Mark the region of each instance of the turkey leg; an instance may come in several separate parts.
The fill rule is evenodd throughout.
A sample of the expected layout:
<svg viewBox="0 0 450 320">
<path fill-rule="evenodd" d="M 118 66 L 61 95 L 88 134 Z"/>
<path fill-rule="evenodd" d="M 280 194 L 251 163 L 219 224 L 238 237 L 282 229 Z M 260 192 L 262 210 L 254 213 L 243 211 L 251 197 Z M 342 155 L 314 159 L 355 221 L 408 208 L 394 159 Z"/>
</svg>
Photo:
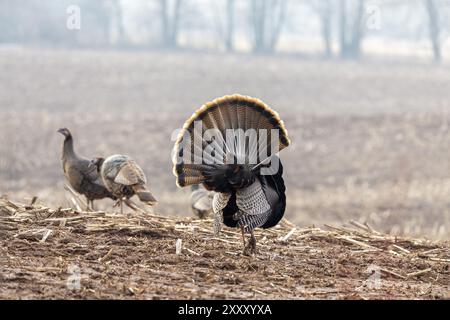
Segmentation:
<svg viewBox="0 0 450 320">
<path fill-rule="evenodd" d="M 87 198 L 86 197 L 87 202 L 86 207 L 86 211 L 89 212 L 91 211 L 91 205 L 90 207 L 91 200 Z"/>
<path fill-rule="evenodd" d="M 251 255 L 256 253 L 256 239 L 254 235 L 253 230 L 251 230 L 250 233 L 250 237 L 249 241 L 245 247 L 244 248 L 243 254 L 247 256 L 251 256 Z"/>
<path fill-rule="evenodd" d="M 245 231 L 244 227 L 241 227 L 241 230 L 243 243 L 244 249 L 246 245 L 245 236 Z"/>
</svg>

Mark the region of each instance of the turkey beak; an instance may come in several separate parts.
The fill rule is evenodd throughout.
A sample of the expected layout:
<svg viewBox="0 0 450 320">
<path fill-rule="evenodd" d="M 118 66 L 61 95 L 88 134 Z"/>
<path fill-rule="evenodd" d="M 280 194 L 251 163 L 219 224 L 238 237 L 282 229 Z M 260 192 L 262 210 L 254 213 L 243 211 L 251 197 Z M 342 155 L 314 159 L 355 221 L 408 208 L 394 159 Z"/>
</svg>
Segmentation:
<svg viewBox="0 0 450 320">
<path fill-rule="evenodd" d="M 61 129 L 57 130 L 58 131 L 56 132 L 61 134 L 65 137 L 69 136 L 68 135 L 67 130 L 64 128 L 59 128 Z"/>
</svg>

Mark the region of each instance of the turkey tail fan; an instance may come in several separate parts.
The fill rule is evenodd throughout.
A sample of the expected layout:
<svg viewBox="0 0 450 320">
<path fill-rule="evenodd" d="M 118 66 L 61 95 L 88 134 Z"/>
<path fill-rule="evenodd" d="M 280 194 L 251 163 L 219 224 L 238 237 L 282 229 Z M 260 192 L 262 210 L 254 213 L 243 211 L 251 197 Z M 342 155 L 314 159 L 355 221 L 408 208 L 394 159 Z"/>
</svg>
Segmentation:
<svg viewBox="0 0 450 320">
<path fill-rule="evenodd" d="M 278 114 L 259 99 L 235 94 L 216 99 L 204 105 L 199 109 L 186 121 L 177 138 L 173 152 L 174 174 L 177 179 L 177 185 L 181 187 L 196 184 L 204 183 L 209 174 L 215 174 L 221 167 L 232 163 L 245 164 L 254 169 L 265 160 L 270 158 L 290 144 L 287 131 Z"/>
</svg>

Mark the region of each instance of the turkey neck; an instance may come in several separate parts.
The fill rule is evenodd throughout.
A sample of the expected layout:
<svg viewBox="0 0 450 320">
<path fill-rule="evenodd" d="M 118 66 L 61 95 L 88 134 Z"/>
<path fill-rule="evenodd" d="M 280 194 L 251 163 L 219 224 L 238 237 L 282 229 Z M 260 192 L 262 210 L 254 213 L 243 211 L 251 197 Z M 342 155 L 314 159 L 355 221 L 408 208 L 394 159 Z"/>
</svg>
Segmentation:
<svg viewBox="0 0 450 320">
<path fill-rule="evenodd" d="M 63 160 L 68 160 L 72 159 L 77 158 L 76 153 L 75 155 L 73 144 L 73 140 L 72 136 L 69 136 L 65 138 L 63 146 Z"/>
</svg>

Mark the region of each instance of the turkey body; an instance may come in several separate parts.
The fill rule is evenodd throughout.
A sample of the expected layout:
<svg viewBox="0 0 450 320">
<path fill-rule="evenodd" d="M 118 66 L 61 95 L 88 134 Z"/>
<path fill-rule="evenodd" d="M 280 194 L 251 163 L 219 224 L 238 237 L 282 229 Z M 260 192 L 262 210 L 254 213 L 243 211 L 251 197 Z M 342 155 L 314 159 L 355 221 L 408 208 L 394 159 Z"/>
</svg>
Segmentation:
<svg viewBox="0 0 450 320">
<path fill-rule="evenodd" d="M 113 195 L 119 199 L 121 207 L 121 212 L 123 212 L 122 205 L 122 200 L 130 198 L 136 194 L 141 201 L 149 205 L 153 205 L 157 203 L 157 201 L 150 192 L 146 186 L 147 182 L 146 176 L 140 166 L 131 158 L 125 155 L 114 155 L 104 159 L 98 157 L 96 164 L 102 178 L 105 186 Z"/>
<path fill-rule="evenodd" d="M 273 227 L 281 220 L 284 214 L 286 205 L 285 187 L 283 177 L 282 179 L 283 168 L 280 160 L 280 168 L 276 175 L 272 176 L 261 175 L 256 177 L 257 180 L 250 186 L 243 189 L 233 190 L 230 195 L 225 207 L 222 209 L 223 219 L 223 223 L 227 226 L 232 228 L 237 227 L 243 228 L 245 232 L 249 232 L 254 229 L 259 227 L 265 229 Z M 244 214 L 239 217 L 239 211 L 254 214 Z M 216 194 L 217 199 L 221 194 Z M 250 205 L 254 208 L 249 208 Z"/>
<path fill-rule="evenodd" d="M 198 185 L 194 185 L 190 188 L 192 189 L 190 196 L 191 209 L 195 216 L 201 219 L 207 218 L 212 212 L 212 202 L 214 193 L 203 188 Z"/>
<path fill-rule="evenodd" d="M 67 128 L 63 128 L 57 131 L 65 136 L 62 153 L 62 165 L 64 174 L 69 184 L 76 192 L 85 196 L 88 203 L 88 210 L 90 209 L 94 210 L 94 200 L 109 198 L 115 200 L 116 198 L 104 185 L 102 180 L 99 174 L 94 167 L 91 166 L 91 161 L 83 157 L 76 154 L 73 143 L 73 136 Z"/>
<path fill-rule="evenodd" d="M 253 233 L 254 228 L 269 228 L 275 226 L 283 217 L 286 206 L 285 186 L 283 178 L 283 167 L 278 152 L 287 147 L 290 143 L 283 121 L 279 118 L 278 114 L 258 99 L 240 95 L 233 95 L 220 98 L 206 104 L 196 111 L 191 118 L 186 121 L 179 135 L 173 151 L 174 173 L 179 187 L 201 184 L 207 189 L 215 192 L 212 204 L 214 215 L 214 231 L 216 235 L 220 232 L 222 224 L 241 229 L 244 243 L 244 254 L 248 255 L 256 252 L 256 239 Z M 245 233 L 250 233 L 250 240 L 246 246 Z"/>
</svg>

